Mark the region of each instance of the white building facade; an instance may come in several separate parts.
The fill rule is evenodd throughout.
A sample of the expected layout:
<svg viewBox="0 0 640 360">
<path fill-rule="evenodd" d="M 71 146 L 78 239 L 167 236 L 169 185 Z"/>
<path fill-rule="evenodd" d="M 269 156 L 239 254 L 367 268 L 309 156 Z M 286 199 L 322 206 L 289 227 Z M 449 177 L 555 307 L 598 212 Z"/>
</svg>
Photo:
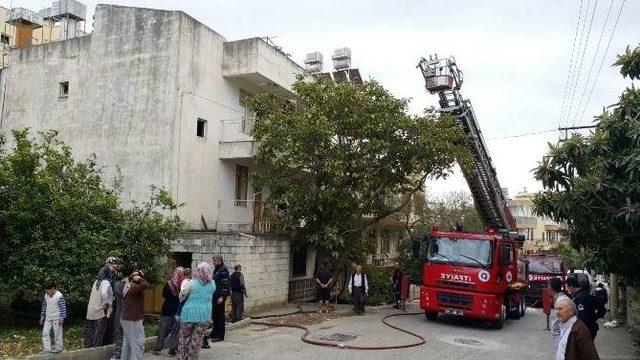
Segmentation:
<svg viewBox="0 0 640 360">
<path fill-rule="evenodd" d="M 274 90 L 285 99 L 293 97 L 290 88 L 304 69 L 261 38 L 230 41 L 183 12 L 147 9 L 98 4 L 95 12 L 93 32 L 85 36 L 12 50 L 10 56 L 10 66 L 0 71 L 0 128 L 5 135 L 12 129 L 30 128 L 34 137 L 37 131 L 53 129 L 58 130 L 60 139 L 72 148 L 74 156 L 81 161 L 95 153 L 100 165 L 105 166 L 104 179 L 112 179 L 119 169 L 122 175 L 123 200 L 142 202 L 149 199 L 151 185 L 168 190 L 176 201 L 185 204 L 177 213 L 194 231 L 173 248 L 175 257 L 180 264 L 193 266 L 200 261 L 209 261 L 212 254 L 224 254 L 230 268 L 237 262 L 243 262 L 247 286 L 262 300 L 248 303 L 248 307 L 266 306 L 287 301 L 290 280 L 312 278 L 314 256 L 301 260 L 303 266 L 294 274 L 288 238 L 284 236 L 259 236 L 270 231 L 270 224 L 262 217 L 261 194 L 252 187 L 250 176 L 257 145 L 249 134 L 252 127 L 251 117 L 243 104 L 246 96 Z M 273 274 L 267 287 L 263 286 L 267 275 Z M 238 233 L 254 233 L 249 238 L 239 237 Z"/>
</svg>

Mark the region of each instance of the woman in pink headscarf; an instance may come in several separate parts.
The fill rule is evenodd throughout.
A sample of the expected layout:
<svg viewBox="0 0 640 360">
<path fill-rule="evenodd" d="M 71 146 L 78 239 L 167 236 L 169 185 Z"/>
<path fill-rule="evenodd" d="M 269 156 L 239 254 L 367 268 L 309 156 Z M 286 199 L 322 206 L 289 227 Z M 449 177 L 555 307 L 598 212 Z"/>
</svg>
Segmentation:
<svg viewBox="0 0 640 360">
<path fill-rule="evenodd" d="M 170 355 L 175 355 L 178 347 L 179 322 L 176 318 L 176 314 L 179 304 L 179 299 L 180 285 L 184 277 L 184 268 L 178 267 L 174 269 L 170 279 L 165 283 L 162 294 L 164 301 L 161 311 L 161 316 L 157 339 L 155 348 L 153 352 L 156 356 L 160 354 L 165 344 L 165 340 L 169 337 L 169 341 L 168 346 Z"/>
</svg>

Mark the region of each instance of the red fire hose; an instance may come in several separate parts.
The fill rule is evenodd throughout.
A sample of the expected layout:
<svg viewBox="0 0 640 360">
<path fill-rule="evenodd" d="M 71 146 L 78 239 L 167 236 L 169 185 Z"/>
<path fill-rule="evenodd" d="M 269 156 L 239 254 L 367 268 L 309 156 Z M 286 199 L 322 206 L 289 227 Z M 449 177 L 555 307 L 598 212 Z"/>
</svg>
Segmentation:
<svg viewBox="0 0 640 360">
<path fill-rule="evenodd" d="M 363 350 L 384 350 L 408 348 L 423 345 L 425 342 L 425 338 L 420 335 L 391 324 L 386 321 L 388 318 L 400 316 L 417 315 L 422 315 L 422 312 L 415 312 L 413 313 L 403 313 L 391 314 L 384 317 L 381 320 L 385 325 L 419 339 L 420 340 L 413 343 L 398 345 L 377 346 L 357 345 L 350 345 L 341 343 L 317 340 L 309 339 L 310 330 L 304 326 L 292 324 L 276 324 L 259 321 L 252 321 L 252 324 L 262 325 L 270 327 L 281 327 L 296 328 L 304 331 L 300 339 L 304 342 L 312 345 L 344 349 Z M 257 317 L 252 318 L 254 319 L 263 319 L 281 316 L 291 315 L 301 313 L 311 313 L 315 311 L 305 311 L 301 310 L 286 314 Z"/>
</svg>

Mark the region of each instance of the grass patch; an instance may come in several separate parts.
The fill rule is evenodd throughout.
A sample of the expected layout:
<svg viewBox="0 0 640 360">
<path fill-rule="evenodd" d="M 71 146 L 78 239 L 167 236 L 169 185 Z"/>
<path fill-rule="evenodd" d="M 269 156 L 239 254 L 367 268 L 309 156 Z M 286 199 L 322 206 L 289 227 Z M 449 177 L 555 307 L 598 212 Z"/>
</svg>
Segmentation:
<svg viewBox="0 0 640 360">
<path fill-rule="evenodd" d="M 40 353 L 42 350 L 42 327 L 35 327 L 15 325 L 13 326 L 4 326 L 0 327 L 0 358 L 23 358 L 29 355 Z M 84 324 L 80 323 L 73 324 L 64 326 L 63 340 L 65 350 L 71 350 L 83 348 L 84 330 Z M 153 322 L 144 324 L 146 337 L 155 336 L 158 330 L 158 326 L 157 322 Z"/>
</svg>

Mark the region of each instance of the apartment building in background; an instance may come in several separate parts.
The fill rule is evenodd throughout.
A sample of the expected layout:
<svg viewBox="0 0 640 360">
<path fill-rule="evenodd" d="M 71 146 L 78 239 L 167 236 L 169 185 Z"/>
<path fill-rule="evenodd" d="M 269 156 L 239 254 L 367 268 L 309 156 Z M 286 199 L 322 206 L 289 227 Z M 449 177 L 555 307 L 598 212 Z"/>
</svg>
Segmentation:
<svg viewBox="0 0 640 360">
<path fill-rule="evenodd" d="M 562 233 L 567 229 L 565 224 L 555 222 L 547 217 L 535 214 L 533 210 L 533 198 L 535 194 L 529 193 L 524 188 L 524 191 L 517 193 L 514 197 L 509 200 L 509 206 L 516 220 L 519 233 L 525 236 L 524 250 L 528 253 L 544 251 L 549 251 L 559 243 L 565 240 Z"/>
</svg>

